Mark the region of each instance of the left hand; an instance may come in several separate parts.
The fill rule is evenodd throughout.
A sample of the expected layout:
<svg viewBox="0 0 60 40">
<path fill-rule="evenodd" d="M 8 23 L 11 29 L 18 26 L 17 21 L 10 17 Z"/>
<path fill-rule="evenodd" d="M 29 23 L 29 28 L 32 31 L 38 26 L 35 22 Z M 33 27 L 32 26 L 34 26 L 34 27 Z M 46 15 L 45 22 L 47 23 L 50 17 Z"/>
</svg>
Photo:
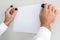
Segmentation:
<svg viewBox="0 0 60 40">
<path fill-rule="evenodd" d="M 5 19 L 4 23 L 7 25 L 9 25 L 9 24 L 14 18 L 17 12 L 16 12 L 15 8 L 12 7 L 14 6 L 10 7 L 6 10 L 5 15 Z"/>
</svg>

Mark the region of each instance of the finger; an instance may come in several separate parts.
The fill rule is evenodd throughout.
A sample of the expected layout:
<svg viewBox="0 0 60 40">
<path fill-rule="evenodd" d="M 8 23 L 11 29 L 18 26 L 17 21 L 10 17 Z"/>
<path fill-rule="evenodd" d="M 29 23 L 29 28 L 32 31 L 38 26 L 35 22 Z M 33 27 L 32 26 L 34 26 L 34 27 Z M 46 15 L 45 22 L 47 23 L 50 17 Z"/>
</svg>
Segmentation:
<svg viewBox="0 0 60 40">
<path fill-rule="evenodd" d="M 15 9 L 11 9 L 11 11 L 9 12 L 12 16 L 14 12 L 13 10 Z"/>
<path fill-rule="evenodd" d="M 9 12 L 13 10 L 13 8 L 10 8 L 6 11 Z"/>
<path fill-rule="evenodd" d="M 50 12 L 51 11 L 53 10 L 53 6 L 50 4 L 48 8 L 49 8 Z"/>
<path fill-rule="evenodd" d="M 13 15 L 11 16 L 14 17 L 15 17 L 17 12 L 15 11 Z"/>
<path fill-rule="evenodd" d="M 11 8 L 10 14 L 13 15 L 15 11 L 19 10 L 17 8 L 13 8 L 12 10 Z"/>
<path fill-rule="evenodd" d="M 14 18 L 17 12 L 14 7 L 12 15 Z"/>
<path fill-rule="evenodd" d="M 5 12 L 5 14 L 11 15 L 12 13 L 11 9 L 12 11 L 12 8 L 8 8 Z"/>
<path fill-rule="evenodd" d="M 40 12 L 40 16 L 44 10 L 44 8 L 41 8 Z"/>
<path fill-rule="evenodd" d="M 57 10 L 55 9 L 54 13 L 57 15 Z"/>
<path fill-rule="evenodd" d="M 47 3 L 44 5 L 44 9 L 48 9 L 48 4 Z"/>
<path fill-rule="evenodd" d="M 54 14 L 56 15 L 57 13 L 57 11 L 55 7 L 53 9 Z"/>
<path fill-rule="evenodd" d="M 13 8 L 13 5 L 12 5 L 6 10 L 10 10 L 8 9 Z"/>
<path fill-rule="evenodd" d="M 40 12 L 43 12 L 44 10 L 44 8 L 41 8 Z"/>
<path fill-rule="evenodd" d="M 52 6 L 51 11 L 54 12 L 54 8 L 55 10 L 54 6 Z"/>
</svg>

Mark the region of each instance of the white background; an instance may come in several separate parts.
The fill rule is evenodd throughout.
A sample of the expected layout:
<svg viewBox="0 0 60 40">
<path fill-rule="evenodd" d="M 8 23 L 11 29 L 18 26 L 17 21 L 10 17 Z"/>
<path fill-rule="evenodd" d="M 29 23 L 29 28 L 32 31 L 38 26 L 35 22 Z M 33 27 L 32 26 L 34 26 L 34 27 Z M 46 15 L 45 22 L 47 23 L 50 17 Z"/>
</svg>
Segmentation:
<svg viewBox="0 0 60 40">
<path fill-rule="evenodd" d="M 60 11 L 59 13 L 60 9 L 60 0 L 0 0 L 0 23 L 4 21 L 5 16 L 4 16 L 6 8 L 8 8 L 11 4 L 15 6 L 16 7 L 29 5 L 36 4 L 38 4 L 42 2 L 42 3 L 46 2 L 51 3 L 56 6 L 56 7 L 58 11 L 58 15 L 57 13 L 58 17 L 57 15 L 54 25 L 52 27 L 52 35 L 51 40 L 60 40 Z M 0 35 L 0 40 L 31 40 L 35 34 L 22 33 L 17 33 L 13 32 L 13 22 L 9 27 L 7 31 L 1 36 Z"/>
</svg>

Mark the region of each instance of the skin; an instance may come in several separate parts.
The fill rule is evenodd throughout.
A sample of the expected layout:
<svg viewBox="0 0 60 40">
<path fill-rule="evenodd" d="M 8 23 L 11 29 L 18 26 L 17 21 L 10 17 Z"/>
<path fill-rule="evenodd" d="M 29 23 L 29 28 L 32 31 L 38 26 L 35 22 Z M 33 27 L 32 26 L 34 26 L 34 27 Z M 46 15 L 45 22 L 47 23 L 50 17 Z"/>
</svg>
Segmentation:
<svg viewBox="0 0 60 40">
<path fill-rule="evenodd" d="M 16 14 L 16 11 L 15 10 L 14 7 L 10 7 L 5 11 L 5 19 L 4 22 L 8 26 L 10 24 L 10 22 L 12 22 L 12 20 L 13 20 Z M 12 11 L 13 11 L 13 14 Z M 10 14 L 11 13 L 11 14 Z M 11 15 L 12 14 L 12 15 Z"/>
<path fill-rule="evenodd" d="M 56 8 L 50 4 L 47 4 L 47 2 L 44 6 L 44 8 L 42 8 L 41 7 L 40 16 L 41 28 L 43 26 L 49 29 L 50 31 L 51 29 L 51 25 L 54 21 L 57 13 L 56 10 Z"/>
<path fill-rule="evenodd" d="M 56 14 L 56 10 L 55 7 L 50 4 L 47 4 L 47 2 L 44 6 L 44 8 L 41 8 L 40 15 L 39 14 L 41 24 L 41 28 L 43 26 L 50 30 L 51 30 L 51 25 L 54 21 L 57 13 Z M 13 7 L 11 7 L 7 9 L 5 13 L 5 17 L 6 15 L 4 23 L 7 25 L 9 25 L 10 21 L 11 23 L 14 18 L 16 14 L 16 12 Z M 14 13 L 12 13 L 13 15 L 10 14 L 10 13 L 12 10 L 10 9 L 14 9 L 13 10 Z"/>
</svg>

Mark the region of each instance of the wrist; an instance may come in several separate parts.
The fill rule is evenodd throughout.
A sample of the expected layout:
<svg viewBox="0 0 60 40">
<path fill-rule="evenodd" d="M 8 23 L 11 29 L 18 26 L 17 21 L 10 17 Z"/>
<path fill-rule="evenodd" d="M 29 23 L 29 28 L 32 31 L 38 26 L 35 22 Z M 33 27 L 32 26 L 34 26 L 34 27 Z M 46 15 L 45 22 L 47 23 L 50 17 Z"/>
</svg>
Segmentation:
<svg viewBox="0 0 60 40">
<path fill-rule="evenodd" d="M 43 26 L 50 30 L 51 30 L 51 28 L 50 24 L 46 23 L 48 24 L 41 24 L 41 27 L 43 27 Z"/>
<path fill-rule="evenodd" d="M 5 20 L 4 23 L 8 26 L 10 22 Z"/>
</svg>

